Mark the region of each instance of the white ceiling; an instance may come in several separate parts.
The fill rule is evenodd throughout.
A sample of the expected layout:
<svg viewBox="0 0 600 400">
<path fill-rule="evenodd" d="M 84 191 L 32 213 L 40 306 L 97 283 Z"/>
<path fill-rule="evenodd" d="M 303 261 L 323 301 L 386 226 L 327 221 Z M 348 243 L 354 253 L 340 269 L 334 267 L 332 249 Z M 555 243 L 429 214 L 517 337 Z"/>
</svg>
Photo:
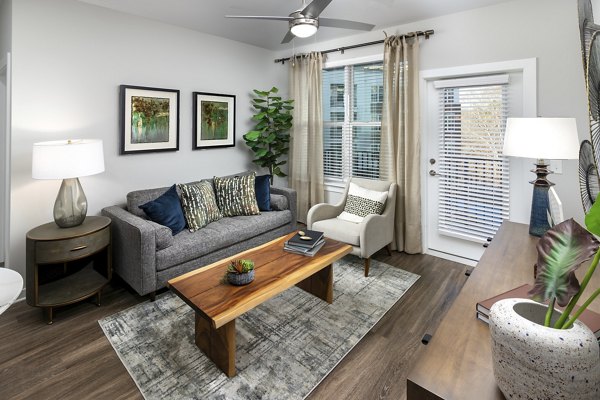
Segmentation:
<svg viewBox="0 0 600 400">
<path fill-rule="evenodd" d="M 295 10 L 301 8 L 302 0 L 78 0 L 83 2 L 171 24 L 273 50 L 283 50 L 292 46 L 291 42 L 285 45 L 279 44 L 287 31 L 287 22 L 283 21 L 227 20 L 223 15 L 264 15 L 287 16 Z M 514 0 L 333 0 L 321 15 L 323 17 L 352 20 L 376 25 L 375 30 L 485 6 Z M 321 27 L 317 33 L 316 41 L 323 41 L 357 34 L 361 31 L 334 28 Z M 305 39 L 295 38 L 295 46 L 315 42 L 315 37 Z M 425 25 L 422 29 L 435 28 Z"/>
</svg>

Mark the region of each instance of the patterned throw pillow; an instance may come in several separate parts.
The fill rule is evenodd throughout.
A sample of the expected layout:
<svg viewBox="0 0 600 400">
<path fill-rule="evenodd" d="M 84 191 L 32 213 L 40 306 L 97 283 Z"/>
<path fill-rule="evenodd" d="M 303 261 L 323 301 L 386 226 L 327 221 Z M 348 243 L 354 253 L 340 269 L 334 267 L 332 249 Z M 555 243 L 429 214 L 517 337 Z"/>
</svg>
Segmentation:
<svg viewBox="0 0 600 400">
<path fill-rule="evenodd" d="M 260 213 L 256 198 L 255 189 L 255 174 L 246 175 L 231 177 L 214 177 L 213 183 L 214 183 L 216 197 L 218 206 L 224 217 L 244 215 L 255 215 Z"/>
<path fill-rule="evenodd" d="M 221 219 L 223 216 L 218 208 L 211 183 L 207 181 L 200 181 L 202 182 L 191 184 L 178 184 L 181 194 L 181 202 L 189 231 L 193 232 L 202 228 L 212 222 Z"/>
<path fill-rule="evenodd" d="M 337 218 L 351 222 L 358 223 L 362 222 L 367 215 L 372 214 L 376 214 L 381 215 L 384 210 L 388 192 L 379 192 L 363 188 L 351 182 L 344 210 Z"/>
</svg>

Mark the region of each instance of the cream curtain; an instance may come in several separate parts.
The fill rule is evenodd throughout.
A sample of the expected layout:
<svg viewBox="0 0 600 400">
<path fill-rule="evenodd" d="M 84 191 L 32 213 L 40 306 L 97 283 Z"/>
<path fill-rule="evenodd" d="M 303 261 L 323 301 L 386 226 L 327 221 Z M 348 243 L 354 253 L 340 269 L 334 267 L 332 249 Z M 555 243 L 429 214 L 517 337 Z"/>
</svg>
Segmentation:
<svg viewBox="0 0 600 400">
<path fill-rule="evenodd" d="M 293 124 L 290 134 L 290 153 L 289 158 L 290 186 L 297 191 L 298 221 L 306 223 L 307 213 L 311 206 L 324 202 L 323 171 L 323 146 L 322 89 L 321 84 L 323 57 L 321 53 L 310 53 L 312 54 L 297 57 L 290 61 L 290 98 L 294 99 Z"/>
<path fill-rule="evenodd" d="M 394 246 L 396 250 L 413 254 L 422 252 L 421 228 L 420 145 L 418 73 L 419 41 L 417 37 L 394 36 L 386 38 L 384 46 L 384 93 L 381 134 L 381 158 L 382 162 L 381 171 L 382 178 L 395 182 L 399 185 L 396 207 Z"/>
</svg>

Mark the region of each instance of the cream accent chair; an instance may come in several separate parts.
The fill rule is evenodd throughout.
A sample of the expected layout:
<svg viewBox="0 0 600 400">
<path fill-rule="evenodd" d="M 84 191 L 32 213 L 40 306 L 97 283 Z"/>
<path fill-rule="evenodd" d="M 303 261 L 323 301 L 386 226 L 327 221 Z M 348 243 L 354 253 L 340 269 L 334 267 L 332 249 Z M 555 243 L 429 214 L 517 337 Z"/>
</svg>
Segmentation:
<svg viewBox="0 0 600 400">
<path fill-rule="evenodd" d="M 354 223 L 336 218 L 344 209 L 349 189 L 349 182 L 346 186 L 343 198 L 338 204 L 334 205 L 324 203 L 313 206 L 309 211 L 307 217 L 307 228 L 313 230 L 324 232 L 326 237 L 353 245 L 352 254 L 359 256 L 365 260 L 365 278 L 369 275 L 370 257 L 384 246 L 391 256 L 390 245 L 393 241 L 395 206 L 396 200 L 397 184 L 385 181 L 352 178 L 350 182 L 367 189 L 378 191 L 388 190 L 388 194 L 383 215 L 369 215 L 360 223 Z"/>
</svg>

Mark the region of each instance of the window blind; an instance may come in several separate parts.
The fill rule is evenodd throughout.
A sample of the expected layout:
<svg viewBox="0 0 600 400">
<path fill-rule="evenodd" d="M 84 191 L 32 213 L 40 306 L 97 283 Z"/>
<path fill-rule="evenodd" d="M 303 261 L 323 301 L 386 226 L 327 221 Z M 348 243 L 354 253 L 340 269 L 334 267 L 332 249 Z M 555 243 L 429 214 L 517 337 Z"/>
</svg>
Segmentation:
<svg viewBox="0 0 600 400">
<path fill-rule="evenodd" d="M 331 180 L 345 180 L 350 177 L 359 177 L 375 179 L 379 178 L 380 168 L 381 117 L 383 100 L 383 67 L 381 62 L 361 64 L 323 70 L 323 104 L 324 134 L 323 138 L 324 172 L 325 177 Z"/>
<path fill-rule="evenodd" d="M 503 220 L 509 217 L 509 162 L 502 154 L 505 126 L 508 110 L 508 77 L 504 80 L 495 76 L 487 80 L 469 78 L 463 81 L 454 79 L 451 86 L 442 81 L 438 87 L 440 103 L 439 166 L 439 191 L 438 232 L 442 234 L 483 243 L 489 237 L 493 237 Z"/>
</svg>

